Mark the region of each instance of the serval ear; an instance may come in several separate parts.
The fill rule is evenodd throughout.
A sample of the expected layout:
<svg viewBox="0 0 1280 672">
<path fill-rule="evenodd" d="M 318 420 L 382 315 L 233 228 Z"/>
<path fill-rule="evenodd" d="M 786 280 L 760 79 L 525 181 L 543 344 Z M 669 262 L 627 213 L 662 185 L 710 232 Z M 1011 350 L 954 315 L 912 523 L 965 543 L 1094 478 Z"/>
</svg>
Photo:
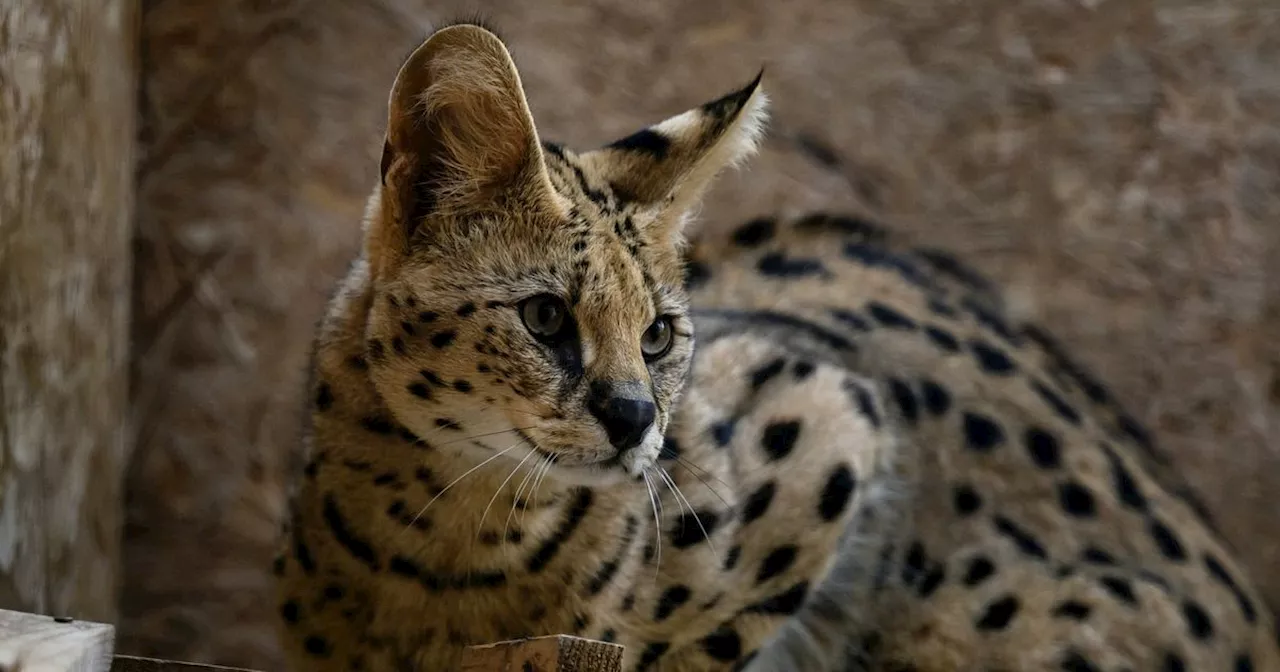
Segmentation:
<svg viewBox="0 0 1280 672">
<path fill-rule="evenodd" d="M 381 168 L 381 220 L 373 242 L 390 256 L 407 252 L 416 235 L 433 219 L 526 206 L 552 192 L 541 147 L 517 69 L 507 48 L 495 34 L 476 24 L 459 24 L 437 30 L 409 56 L 397 75 L 389 100 L 389 116 Z"/>
<path fill-rule="evenodd" d="M 608 181 L 621 199 L 661 208 L 663 215 L 658 220 L 679 224 L 722 169 L 736 165 L 755 153 L 767 120 L 767 97 L 761 86 L 763 70 L 748 85 L 739 90 L 616 141 L 602 148 L 581 154 L 579 158 L 590 171 Z"/>
</svg>

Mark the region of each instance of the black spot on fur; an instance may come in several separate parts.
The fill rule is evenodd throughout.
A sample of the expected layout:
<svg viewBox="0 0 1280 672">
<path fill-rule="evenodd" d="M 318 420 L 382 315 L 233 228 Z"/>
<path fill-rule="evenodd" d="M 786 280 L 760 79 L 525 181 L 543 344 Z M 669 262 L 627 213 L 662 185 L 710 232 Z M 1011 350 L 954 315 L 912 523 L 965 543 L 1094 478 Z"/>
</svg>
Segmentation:
<svg viewBox="0 0 1280 672">
<path fill-rule="evenodd" d="M 1117 498 L 1126 506 L 1137 511 L 1145 512 L 1149 506 L 1147 500 L 1138 487 L 1136 481 L 1121 459 L 1109 448 L 1104 446 L 1104 450 L 1110 464 L 1113 482 Z"/>
<path fill-rule="evenodd" d="M 407 386 L 407 389 L 412 395 L 421 399 L 427 400 L 431 398 L 431 392 L 428 386 L 421 382 L 413 382 Z"/>
<path fill-rule="evenodd" d="M 478 307 L 472 302 L 466 302 L 456 310 L 457 316 L 464 318 L 468 317 L 475 313 Z"/>
<path fill-rule="evenodd" d="M 919 412 L 917 400 L 912 390 L 908 384 L 896 378 L 890 378 L 888 382 L 890 392 L 901 412 L 901 416 L 908 424 L 913 425 L 918 421 Z"/>
<path fill-rule="evenodd" d="M 1081 556 L 1084 561 L 1091 564 L 1106 566 L 1114 566 L 1118 563 L 1113 556 L 1105 551 L 1094 547 L 1088 547 L 1082 552 Z"/>
<path fill-rule="evenodd" d="M 924 379 L 921 384 L 921 395 L 925 409 L 932 415 L 936 417 L 944 415 L 949 409 L 951 405 L 951 394 L 943 387 L 932 380 Z"/>
<path fill-rule="evenodd" d="M 938 348 L 946 352 L 951 353 L 959 352 L 960 347 L 958 339 L 950 332 L 940 327 L 930 325 L 925 328 L 925 334 Z"/>
<path fill-rule="evenodd" d="M 1239 584 L 1230 574 L 1220 560 L 1210 554 L 1204 554 L 1203 559 L 1206 569 L 1214 579 L 1229 589 L 1235 597 L 1243 616 L 1247 623 L 1254 624 L 1257 619 L 1257 611 L 1255 605 Z"/>
<path fill-rule="evenodd" d="M 1092 612 L 1092 607 L 1082 602 L 1068 599 L 1055 605 L 1051 612 L 1052 616 L 1056 618 L 1063 618 L 1076 621 L 1085 621 Z"/>
<path fill-rule="evenodd" d="M 1022 553 L 1043 560 L 1048 559 L 1048 555 L 1043 545 L 1029 532 L 1003 516 L 996 516 L 993 520 L 997 532 L 1011 540 Z"/>
<path fill-rule="evenodd" d="M 666 652 L 670 647 L 669 642 L 649 642 L 644 648 L 641 653 L 635 668 L 634 672 L 645 672 L 651 668 Z"/>
<path fill-rule="evenodd" d="M 761 564 L 756 577 L 756 583 L 761 584 L 783 574 L 792 567 L 797 557 L 799 549 L 793 545 L 785 545 L 776 548 L 768 554 Z"/>
<path fill-rule="evenodd" d="M 300 606 L 296 600 L 288 600 L 281 605 L 280 610 L 281 617 L 287 622 L 291 624 L 297 624 L 301 618 L 300 610 Z"/>
<path fill-rule="evenodd" d="M 742 247 L 752 248 L 760 246 L 772 239 L 776 231 L 776 222 L 769 218 L 757 218 L 747 222 L 735 230 L 732 235 L 733 242 Z"/>
<path fill-rule="evenodd" d="M 451 575 L 435 574 L 418 565 L 414 560 L 401 556 L 393 556 L 388 564 L 388 571 L 402 577 L 416 580 L 430 592 L 442 592 L 446 590 L 464 590 L 488 588 L 496 588 L 506 585 L 507 577 L 504 572 L 495 570 L 486 571 L 472 570 L 461 574 Z"/>
<path fill-rule="evenodd" d="M 395 425 L 387 418 L 380 416 L 367 416 L 361 419 L 361 424 L 363 428 L 370 432 L 381 435 L 387 436 L 395 433 Z"/>
<path fill-rule="evenodd" d="M 328 640 L 323 637 L 316 635 L 309 635 L 304 640 L 304 648 L 308 654 L 315 657 L 328 658 L 332 653 L 332 647 Z"/>
<path fill-rule="evenodd" d="M 655 608 L 654 621 L 661 622 L 667 619 L 677 609 L 687 603 L 693 592 L 685 585 L 674 585 L 666 589 L 661 595 Z"/>
<path fill-rule="evenodd" d="M 1161 554 L 1170 561 L 1179 562 L 1185 561 L 1188 555 L 1182 543 L 1174 531 L 1158 519 L 1152 518 L 1148 522 L 1148 531 Z"/>
<path fill-rule="evenodd" d="M 1255 668 L 1251 657 L 1247 654 L 1238 654 L 1233 663 L 1233 672 L 1253 672 Z"/>
<path fill-rule="evenodd" d="M 1190 633 L 1196 640 L 1205 641 L 1211 639 L 1214 634 L 1214 625 L 1210 616 L 1200 605 L 1188 599 L 1182 606 L 1182 613 Z"/>
<path fill-rule="evenodd" d="M 740 636 L 731 626 L 723 625 L 701 640 L 700 645 L 705 653 L 714 660 L 722 662 L 734 662 L 742 655 L 742 644 Z"/>
<path fill-rule="evenodd" d="M 994 375 L 1005 376 L 1012 375 L 1016 370 L 1016 365 L 1003 351 L 983 341 L 973 339 L 970 343 L 970 348 L 982 371 Z"/>
<path fill-rule="evenodd" d="M 1074 481 L 1066 481 L 1058 486 L 1059 504 L 1068 515 L 1079 518 L 1092 518 L 1096 516 L 1096 502 L 1092 493 L 1083 485 Z"/>
<path fill-rule="evenodd" d="M 913 319 L 883 303 L 874 300 L 867 303 L 867 311 L 874 320 L 886 327 L 903 330 L 914 330 L 918 328 L 918 324 Z"/>
<path fill-rule="evenodd" d="M 855 312 L 844 309 L 832 309 L 830 312 L 833 318 L 857 331 L 864 332 L 868 332 L 872 330 L 872 325 L 864 318 Z"/>
<path fill-rule="evenodd" d="M 671 542 L 677 549 L 684 549 L 705 541 L 707 536 L 713 534 L 719 522 L 719 515 L 713 511 L 704 510 L 686 512 L 681 515 L 671 529 Z"/>
<path fill-rule="evenodd" d="M 973 487 L 967 484 L 960 484 L 955 486 L 953 493 L 953 505 L 956 511 L 960 516 L 965 517 L 969 516 L 977 512 L 982 507 L 982 501 L 981 497 Z"/>
<path fill-rule="evenodd" d="M 852 396 L 858 407 L 859 412 L 868 419 L 872 426 L 878 428 L 881 424 L 881 419 L 871 394 L 865 387 L 851 380 L 846 380 L 841 387 Z"/>
<path fill-rule="evenodd" d="M 800 421 L 776 421 L 766 426 L 762 432 L 761 445 L 771 462 L 780 460 L 788 456 L 793 450 L 800 434 Z"/>
<path fill-rule="evenodd" d="M 936 283 L 923 272 L 917 265 L 902 255 L 892 253 L 879 244 L 864 241 L 848 243 L 843 247 L 843 255 L 848 259 L 871 268 L 884 269 L 894 271 L 904 280 L 911 284 L 926 290 L 932 290 L 936 289 Z"/>
<path fill-rule="evenodd" d="M 840 516 L 847 508 L 856 490 L 857 482 L 854 472 L 847 464 L 839 464 L 829 474 L 819 499 L 818 509 L 819 515 L 824 521 L 831 522 Z"/>
<path fill-rule="evenodd" d="M 534 573 L 542 571 L 555 557 L 564 543 L 571 537 L 586 516 L 593 502 L 593 495 L 591 490 L 587 488 L 580 488 L 574 501 L 567 510 L 564 517 L 555 533 L 542 544 L 527 560 L 526 567 L 529 572 Z"/>
<path fill-rule="evenodd" d="M 1078 425 L 1082 422 L 1078 412 L 1056 393 L 1043 383 L 1039 381 L 1032 381 L 1031 386 L 1034 392 L 1058 415 L 1071 424 Z"/>
<path fill-rule="evenodd" d="M 917 592 L 918 597 L 925 599 L 929 598 L 942 584 L 945 578 L 945 571 L 943 565 L 938 565 L 925 574 L 921 580 L 918 587 Z"/>
<path fill-rule="evenodd" d="M 1186 666 L 1182 658 L 1176 654 L 1172 653 L 1166 653 L 1163 661 L 1162 672 L 1185 672 Z"/>
<path fill-rule="evenodd" d="M 1063 672 L 1101 672 L 1101 668 L 1090 661 L 1080 652 L 1073 650 L 1069 650 L 1064 653 L 1061 663 L 1060 668 Z"/>
<path fill-rule="evenodd" d="M 1016 597 L 1009 594 L 988 604 L 975 623 L 975 627 L 981 631 L 999 631 L 1005 629 L 1019 611 L 1020 605 Z"/>
<path fill-rule="evenodd" d="M 742 549 L 740 545 L 735 545 L 727 552 L 723 562 L 723 569 L 726 571 L 730 571 L 734 569 L 740 559 Z"/>
<path fill-rule="evenodd" d="M 915 541 L 911 543 L 905 556 L 902 571 L 902 580 L 904 584 L 911 585 L 915 583 L 923 572 L 927 561 L 924 548 L 921 542 Z"/>
<path fill-rule="evenodd" d="M 1043 469 L 1054 469 L 1061 466 L 1061 450 L 1057 438 L 1046 430 L 1036 427 L 1029 427 L 1024 434 L 1024 444 L 1034 464 Z"/>
<path fill-rule="evenodd" d="M 987 557 L 979 556 L 971 560 L 961 581 L 967 586 L 972 587 L 977 586 L 995 574 L 995 566 Z"/>
<path fill-rule="evenodd" d="M 693 315 L 732 320 L 739 322 L 746 327 L 760 326 L 765 327 L 784 327 L 800 331 L 827 347 L 840 351 L 856 351 L 856 345 L 844 336 L 807 320 L 780 311 L 764 310 L 749 311 L 726 309 L 704 309 L 694 309 Z"/>
<path fill-rule="evenodd" d="M 886 232 L 883 227 L 866 219 L 858 217 L 818 212 L 814 212 L 803 216 L 795 222 L 794 228 L 798 230 L 823 231 L 832 231 L 844 234 L 848 236 L 877 240 L 884 239 Z"/>
<path fill-rule="evenodd" d="M 744 611 L 751 613 L 758 613 L 778 615 L 791 615 L 797 612 L 803 604 L 808 592 L 809 585 L 806 581 L 801 581 L 783 592 L 772 596 L 747 607 Z"/>
<path fill-rule="evenodd" d="M 433 322 L 439 318 L 438 313 L 431 311 L 423 311 L 418 313 L 417 317 L 418 321 L 425 324 Z"/>
<path fill-rule="evenodd" d="M 639 520 L 633 515 L 628 515 L 623 533 L 618 545 L 618 549 L 612 558 L 605 562 L 589 581 L 586 589 L 587 595 L 596 595 L 600 593 L 607 587 L 619 570 L 627 550 L 631 547 L 638 529 Z"/>
<path fill-rule="evenodd" d="M 797 361 L 793 367 L 793 372 L 794 378 L 798 381 L 806 380 L 815 371 L 815 366 L 811 362 L 803 361 Z"/>
<path fill-rule="evenodd" d="M 703 262 L 690 260 L 686 262 L 684 275 L 685 285 L 687 290 L 693 290 L 701 287 L 705 285 L 711 276 L 709 267 Z"/>
<path fill-rule="evenodd" d="M 718 447 L 722 448 L 728 445 L 732 440 L 735 433 L 736 423 L 734 419 L 730 419 L 714 423 L 711 428 L 712 437 Z"/>
<path fill-rule="evenodd" d="M 753 390 L 757 390 L 778 375 L 783 369 L 786 361 L 782 358 L 778 358 L 770 362 L 751 372 L 750 377 L 750 382 Z"/>
<path fill-rule="evenodd" d="M 749 495 L 743 505 L 741 517 L 743 525 L 749 524 L 766 513 L 776 492 L 776 483 L 771 480 L 762 485 Z"/>
<path fill-rule="evenodd" d="M 456 337 L 456 332 L 452 330 L 445 330 L 434 334 L 431 336 L 430 341 L 435 348 L 444 348 L 453 343 Z"/>
<path fill-rule="evenodd" d="M 334 398 L 331 387 L 327 382 L 321 382 L 318 387 L 315 397 L 315 407 L 322 412 L 328 411 L 333 406 Z"/>
<path fill-rule="evenodd" d="M 972 450 L 984 453 L 989 452 L 1002 443 L 1005 438 L 1003 429 L 990 417 L 974 412 L 965 412 L 963 416 L 963 430 L 967 447 Z"/>
<path fill-rule="evenodd" d="M 813 258 L 789 258 L 779 252 L 772 252 L 764 255 L 757 261 L 757 269 L 762 275 L 784 278 L 792 278 L 819 275 L 827 275 L 828 271 L 819 259 Z"/>
<path fill-rule="evenodd" d="M 1137 606 L 1137 597 L 1129 580 L 1121 577 L 1107 575 L 1099 578 L 1099 582 L 1106 591 L 1118 600 L 1128 606 Z"/>
<path fill-rule="evenodd" d="M 379 563 L 372 545 L 367 541 L 359 537 L 348 523 L 339 510 L 336 497 L 330 493 L 325 495 L 323 505 L 323 517 L 335 540 L 354 558 L 366 565 L 371 570 L 376 572 L 379 568 Z"/>
</svg>

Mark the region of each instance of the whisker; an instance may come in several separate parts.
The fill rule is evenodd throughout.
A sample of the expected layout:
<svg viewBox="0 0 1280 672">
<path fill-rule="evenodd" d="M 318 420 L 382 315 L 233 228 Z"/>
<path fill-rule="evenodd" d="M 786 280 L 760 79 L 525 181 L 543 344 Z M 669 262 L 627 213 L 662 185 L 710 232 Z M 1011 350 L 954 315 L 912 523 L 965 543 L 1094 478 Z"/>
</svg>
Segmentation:
<svg viewBox="0 0 1280 672">
<path fill-rule="evenodd" d="M 502 456 L 520 444 L 515 444 L 508 448 L 496 453 L 478 464 L 472 467 L 448 484 L 427 503 L 409 522 L 401 533 L 402 534 L 406 531 L 426 512 L 428 508 L 444 494 L 462 480 L 479 469 Z"/>
<path fill-rule="evenodd" d="M 680 465 L 695 478 L 723 504 L 728 508 L 732 508 L 726 499 L 714 488 L 709 484 L 705 478 L 698 473 L 681 462 Z M 728 488 L 728 484 L 721 480 L 720 483 L 724 483 Z M 683 457 L 678 459 L 683 460 Z"/>
<path fill-rule="evenodd" d="M 530 494 L 534 508 L 538 508 L 538 497 L 542 483 L 546 476 L 550 471 L 558 457 L 558 455 L 553 454 L 549 455 L 544 467 L 541 472 L 535 479 Z M 524 525 L 524 520 L 527 516 L 528 506 L 526 506 L 523 512 L 521 525 Z"/>
<path fill-rule="evenodd" d="M 701 530 L 714 557 L 720 562 L 720 557 L 718 552 L 706 529 L 693 506 L 687 499 L 672 477 L 667 473 L 665 469 L 659 466 L 658 470 L 677 499 L 683 499 L 695 521 Z"/>
<path fill-rule="evenodd" d="M 676 461 L 682 466 L 692 473 L 700 473 L 710 477 L 732 491 L 733 486 L 717 476 L 709 470 L 696 464 L 682 456 L 676 456 Z"/>
<path fill-rule="evenodd" d="M 498 497 L 514 476 L 521 468 L 529 458 L 536 454 L 536 450 L 530 448 L 525 457 L 521 459 L 511 471 L 507 478 L 500 484 L 486 506 L 484 510 L 477 526 L 476 538 L 478 538 L 483 529 L 484 522 L 490 509 Z M 522 436 L 512 447 L 527 442 Z"/>
<path fill-rule="evenodd" d="M 511 522 L 514 516 L 517 504 L 521 500 L 521 495 L 541 466 L 543 462 L 550 458 L 543 456 L 535 464 L 525 475 L 517 486 L 516 490 L 512 497 L 511 504 L 507 518 L 504 524 L 503 535 L 504 541 L 510 529 Z M 504 560 L 509 561 L 509 550 L 508 545 L 504 543 L 502 547 L 504 552 Z"/>
<path fill-rule="evenodd" d="M 535 428 L 531 426 L 511 428 L 492 432 L 476 434 L 441 443 L 435 444 L 437 446 L 445 446 L 457 443 L 504 434 L 510 432 L 527 431 Z"/>
<path fill-rule="evenodd" d="M 655 522 L 656 561 L 654 573 L 654 582 L 656 583 L 659 575 L 661 556 L 661 548 L 662 526 L 659 511 L 658 498 L 649 475 L 649 470 L 647 467 L 642 473 L 650 500 Z"/>
</svg>

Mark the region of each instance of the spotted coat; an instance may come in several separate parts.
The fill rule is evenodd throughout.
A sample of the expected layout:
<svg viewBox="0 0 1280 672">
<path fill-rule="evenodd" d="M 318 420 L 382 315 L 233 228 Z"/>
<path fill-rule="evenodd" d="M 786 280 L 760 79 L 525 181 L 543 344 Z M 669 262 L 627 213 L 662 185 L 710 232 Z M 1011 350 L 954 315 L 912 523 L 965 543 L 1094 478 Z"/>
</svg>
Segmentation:
<svg viewBox="0 0 1280 672">
<path fill-rule="evenodd" d="M 1008 318 L 996 287 L 946 254 L 904 246 L 874 222 L 826 214 L 751 220 L 725 234 L 684 243 L 688 212 L 716 172 L 749 155 L 761 131 L 765 100 L 759 77 L 743 89 L 599 149 L 580 153 L 538 139 L 506 47 L 486 28 L 465 24 L 435 32 L 408 60 L 393 89 L 381 181 L 369 203 L 364 250 L 341 285 L 315 340 L 305 445 L 276 568 L 282 641 L 296 670 L 450 670 L 466 645 L 565 632 L 624 644 L 628 670 L 1273 670 L 1279 667 L 1271 615 L 1187 489 L 1144 431 L 1099 381 L 1069 359 L 1044 331 Z"/>
</svg>

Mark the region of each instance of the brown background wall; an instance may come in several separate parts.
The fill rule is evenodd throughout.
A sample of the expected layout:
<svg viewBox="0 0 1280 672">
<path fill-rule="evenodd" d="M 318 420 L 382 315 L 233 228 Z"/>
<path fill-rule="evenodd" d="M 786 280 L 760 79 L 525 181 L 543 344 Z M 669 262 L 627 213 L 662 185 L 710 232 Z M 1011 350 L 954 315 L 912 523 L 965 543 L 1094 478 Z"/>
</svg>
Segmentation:
<svg viewBox="0 0 1280 672">
<path fill-rule="evenodd" d="M 1280 162 L 1280 15 L 1268 0 L 1211 3 L 1186 0 L 977 0 L 960 3 L 884 0 L 504 1 L 484 3 L 514 50 L 544 135 L 574 144 L 595 145 L 732 89 L 766 62 L 776 117 L 771 141 L 749 170 L 722 183 L 704 210 L 707 226 L 727 226 L 751 214 L 821 207 L 876 211 L 920 241 L 949 248 L 1009 286 L 1014 305 L 1052 328 L 1117 391 L 1183 465 L 1274 601 L 1280 601 L 1280 510 L 1270 496 L 1280 482 Z M 143 152 L 140 171 L 135 397 L 140 443 L 130 481 L 122 650 L 259 666 L 274 662 L 266 568 L 282 502 L 281 471 L 295 434 L 308 338 L 330 286 L 354 252 L 363 197 L 375 176 L 387 90 L 399 61 L 436 22 L 468 9 L 464 2 L 395 0 L 151 0 L 144 17 Z M 828 166 L 814 142 L 834 151 L 841 162 Z"/>
</svg>

